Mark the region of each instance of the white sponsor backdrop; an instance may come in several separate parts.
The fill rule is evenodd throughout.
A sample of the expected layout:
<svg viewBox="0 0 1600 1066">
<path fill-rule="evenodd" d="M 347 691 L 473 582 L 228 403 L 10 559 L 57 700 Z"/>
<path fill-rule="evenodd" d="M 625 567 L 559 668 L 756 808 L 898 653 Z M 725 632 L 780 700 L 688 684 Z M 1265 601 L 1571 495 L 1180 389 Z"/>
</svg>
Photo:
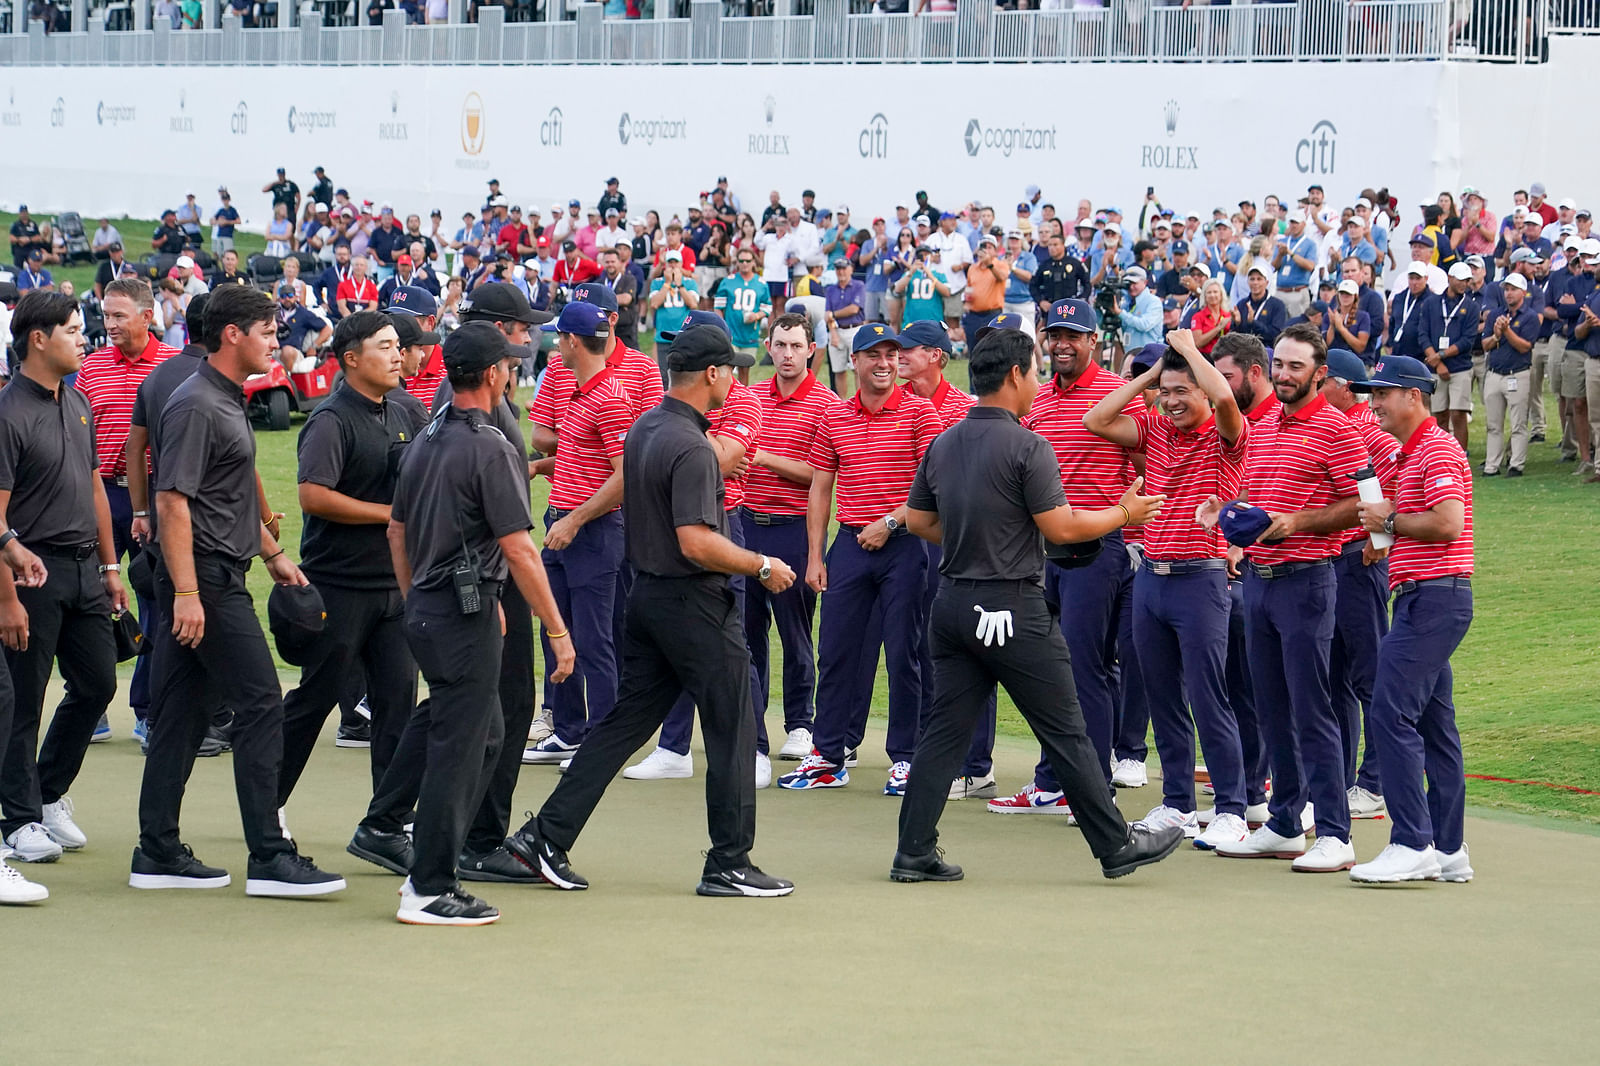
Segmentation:
<svg viewBox="0 0 1600 1066">
<path fill-rule="evenodd" d="M 1363 185 L 1387 183 L 1403 203 L 1414 204 L 1477 173 L 1515 169 L 1505 193 L 1542 154 L 1535 129 L 1562 121 L 1545 106 L 1505 107 L 1519 84 L 1561 86 L 1560 70 L 1419 64 L 1324 64 L 795 67 L 564 68 L 560 67 L 290 68 L 242 71 L 224 88 L 214 68 L 29 70 L 0 80 L 0 202 L 46 212 L 73 208 L 87 215 L 151 217 L 192 188 L 209 211 L 217 185 L 226 183 L 249 224 L 264 225 L 269 199 L 259 191 L 280 164 L 307 191 L 316 164 L 360 197 L 392 200 L 401 212 L 442 209 L 451 228 L 495 176 L 515 202 L 545 208 L 574 194 L 592 203 L 607 176 L 618 175 L 633 207 L 678 211 L 725 173 L 747 209 L 759 209 L 772 187 L 794 203 L 803 185 L 817 189 L 822 204 L 850 203 L 860 224 L 924 188 L 939 207 L 983 199 L 1006 221 L 1026 184 L 1037 182 L 1066 215 L 1080 196 L 1135 212 L 1148 185 L 1172 208 L 1205 210 L 1272 193 L 1289 198 L 1320 181 L 1332 203 L 1350 202 Z M 1384 106 L 1361 113 L 1346 106 L 1353 86 L 1382 84 Z M 1509 147 L 1484 135 L 1508 125 L 1484 115 L 1530 116 Z M 1593 79 L 1589 54 L 1564 53 L 1581 78 Z M 1577 181 L 1594 171 L 1569 158 L 1559 169 Z"/>
</svg>

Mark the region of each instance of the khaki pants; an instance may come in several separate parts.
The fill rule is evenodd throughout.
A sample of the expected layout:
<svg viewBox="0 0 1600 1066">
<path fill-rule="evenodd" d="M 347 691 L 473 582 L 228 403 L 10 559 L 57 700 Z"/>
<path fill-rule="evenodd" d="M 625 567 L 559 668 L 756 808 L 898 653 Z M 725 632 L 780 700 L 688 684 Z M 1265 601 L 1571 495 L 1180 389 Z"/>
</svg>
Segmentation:
<svg viewBox="0 0 1600 1066">
<path fill-rule="evenodd" d="M 1477 386 L 1480 396 L 1483 396 L 1483 386 L 1487 363 L 1487 355 L 1480 347 L 1472 352 L 1472 369 L 1471 374 L 1472 382 Z"/>
<path fill-rule="evenodd" d="M 1309 307 L 1311 299 L 1311 290 L 1309 286 L 1293 291 L 1278 290 L 1276 294 L 1285 307 L 1291 318 L 1300 315 L 1305 314 Z"/>
<path fill-rule="evenodd" d="M 1588 408 L 1589 430 L 1592 447 L 1600 444 L 1600 357 L 1589 356 L 1586 360 L 1585 373 L 1586 393 Z"/>
<path fill-rule="evenodd" d="M 1508 468 L 1520 470 L 1525 466 L 1528 442 L 1528 415 L 1531 391 L 1531 369 L 1508 375 L 1487 371 L 1484 384 L 1487 434 L 1485 473 L 1498 473 L 1506 456 L 1507 423 L 1509 418 L 1510 452 Z"/>
<path fill-rule="evenodd" d="M 1548 375 L 1557 388 L 1558 393 L 1561 352 L 1565 345 L 1565 338 L 1553 336 L 1548 339 L 1537 341 L 1533 346 L 1529 403 L 1530 430 L 1533 435 L 1544 436 L 1547 427 L 1544 403 L 1544 387 L 1548 372 L 1554 364 L 1554 372 Z"/>
</svg>

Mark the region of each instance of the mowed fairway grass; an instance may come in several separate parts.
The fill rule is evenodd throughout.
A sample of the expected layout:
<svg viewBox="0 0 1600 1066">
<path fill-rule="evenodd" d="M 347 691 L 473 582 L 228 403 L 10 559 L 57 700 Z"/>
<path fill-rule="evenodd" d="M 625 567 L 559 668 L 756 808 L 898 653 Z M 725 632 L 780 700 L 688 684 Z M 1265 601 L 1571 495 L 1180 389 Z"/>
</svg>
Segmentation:
<svg viewBox="0 0 1600 1066">
<path fill-rule="evenodd" d="M 1473 784 L 1468 832 L 1476 881 L 1364 890 L 1344 878 L 1292 875 L 1286 863 L 1228 861 L 1186 848 L 1161 865 L 1109 883 L 1063 818 L 990 816 L 979 801 L 949 804 L 940 829 L 951 860 L 968 868 L 963 884 L 898 886 L 887 879 L 898 803 L 879 794 L 886 767 L 880 721 L 872 725 L 850 788 L 822 793 L 761 792 L 754 861 L 799 885 L 788 900 L 702 900 L 691 893 L 706 848 L 701 753 L 693 781 L 615 782 L 571 856 L 595 887 L 583 894 L 504 884 L 476 886 L 505 916 L 483 930 L 415 929 L 394 922 L 398 879 L 342 852 L 370 794 L 367 752 L 334 748 L 331 719 L 287 810 L 300 849 L 350 881 L 346 893 L 318 901 L 249 900 L 230 756 L 197 763 L 183 810 L 183 836 L 206 861 L 230 868 L 235 884 L 216 892 L 137 892 L 125 886 L 143 761 L 127 735 L 133 719 L 121 695 L 111 709 L 116 740 L 92 748 L 72 793 L 90 846 L 53 865 L 23 868 L 53 894 L 38 908 L 0 908 L 12 986 L 0 1063 L 22 1066 L 217 1063 L 269 1066 L 508 1061 L 636 1064 L 981 1062 L 1170 1063 L 1222 1058 L 1244 1064 L 1591 1062 L 1600 1032 L 1594 1000 L 1600 924 L 1589 918 L 1600 873 L 1600 804 L 1551 789 Z M 1469 771 L 1599 788 L 1591 529 L 1597 495 L 1537 447 L 1526 479 L 1479 485 L 1478 621 L 1455 662 Z M 258 434 L 261 473 L 296 554 L 295 432 Z M 1025 782 L 1038 751 L 1004 699 L 995 770 L 1007 790 Z M 559 780 L 553 767 L 524 768 L 513 811 L 537 808 Z M 1388 838 L 1385 821 L 1354 826 L 1357 855 L 1372 857 Z M 1155 782 L 1118 798 L 1130 819 L 1160 800 Z M 259 566 L 249 576 L 261 607 L 267 584 Z M 1483 817 L 1489 805 L 1540 817 Z"/>
</svg>

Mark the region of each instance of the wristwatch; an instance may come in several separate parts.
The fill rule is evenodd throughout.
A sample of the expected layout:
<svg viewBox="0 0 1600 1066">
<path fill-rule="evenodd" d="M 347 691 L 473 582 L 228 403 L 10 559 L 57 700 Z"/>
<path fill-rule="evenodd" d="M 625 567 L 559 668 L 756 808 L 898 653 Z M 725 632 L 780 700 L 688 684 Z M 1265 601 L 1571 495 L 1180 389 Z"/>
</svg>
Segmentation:
<svg viewBox="0 0 1600 1066">
<path fill-rule="evenodd" d="M 14 529 L 7 529 L 4 533 L 0 533 L 0 550 L 2 550 L 11 542 L 19 537 L 19 533 Z"/>
<path fill-rule="evenodd" d="M 1398 515 L 1398 511 L 1391 511 L 1384 519 L 1382 524 L 1384 532 L 1391 535 L 1395 535 L 1395 527 L 1396 519 Z"/>
<path fill-rule="evenodd" d="M 893 534 L 899 528 L 901 523 L 891 514 L 885 516 L 883 520 L 888 531 Z"/>
<path fill-rule="evenodd" d="M 100 564 L 97 571 L 102 575 L 108 573 L 120 573 L 120 563 L 113 563 L 111 564 Z"/>
<path fill-rule="evenodd" d="M 767 581 L 771 576 L 772 572 L 771 561 L 767 555 L 760 556 L 761 564 L 755 575 L 759 581 Z"/>
</svg>

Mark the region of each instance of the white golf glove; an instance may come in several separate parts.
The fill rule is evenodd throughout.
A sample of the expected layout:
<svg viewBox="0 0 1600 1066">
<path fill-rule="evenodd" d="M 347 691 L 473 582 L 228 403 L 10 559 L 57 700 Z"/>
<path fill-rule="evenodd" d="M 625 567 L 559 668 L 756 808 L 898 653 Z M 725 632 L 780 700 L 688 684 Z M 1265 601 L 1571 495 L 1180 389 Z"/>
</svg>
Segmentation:
<svg viewBox="0 0 1600 1066">
<path fill-rule="evenodd" d="M 985 647 L 997 644 L 1003 647 L 1008 637 L 1012 636 L 1014 632 L 1012 611 L 1006 610 L 991 612 L 976 604 L 973 608 L 979 615 L 975 636 L 982 640 Z"/>
</svg>

